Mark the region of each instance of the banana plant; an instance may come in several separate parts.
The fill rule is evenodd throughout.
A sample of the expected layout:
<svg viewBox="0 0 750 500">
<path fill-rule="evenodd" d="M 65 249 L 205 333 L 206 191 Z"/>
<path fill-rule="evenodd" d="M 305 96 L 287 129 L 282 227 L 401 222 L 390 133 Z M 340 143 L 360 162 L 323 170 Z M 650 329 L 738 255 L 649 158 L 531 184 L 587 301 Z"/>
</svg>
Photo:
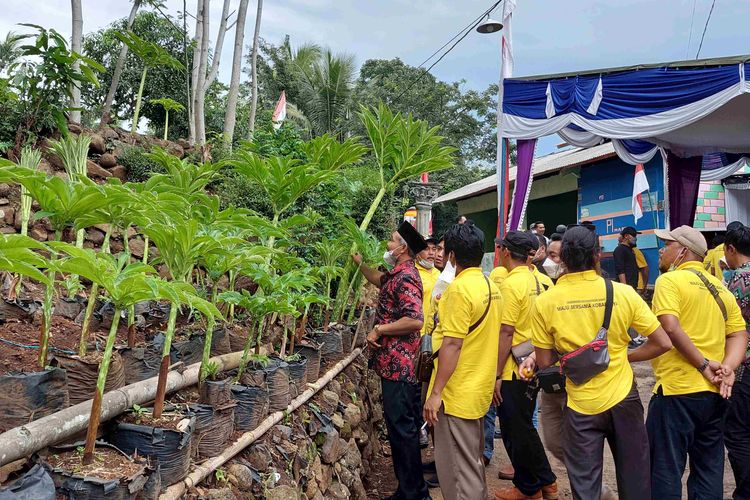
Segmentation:
<svg viewBox="0 0 750 500">
<path fill-rule="evenodd" d="M 177 70 L 184 70 L 184 66 L 164 49 L 157 44 L 144 40 L 131 31 L 117 32 L 115 34 L 143 63 L 143 69 L 139 87 L 136 98 L 136 102 L 131 130 L 131 133 L 135 133 L 137 129 L 143 92 L 148 70 L 157 67 L 165 67 Z"/>
<path fill-rule="evenodd" d="M 72 245 L 60 242 L 53 242 L 49 245 L 55 250 L 68 256 L 55 264 L 56 271 L 77 274 L 97 283 L 107 294 L 115 309 L 112 324 L 109 331 L 98 374 L 96 388 L 90 414 L 83 459 L 84 464 L 91 463 L 101 414 L 101 404 L 121 313 L 130 306 L 142 301 L 166 299 L 174 303 L 180 301 L 181 292 L 171 284 L 150 275 L 156 273 L 153 268 L 139 262 L 129 263 L 127 255 L 121 254 L 117 257 L 101 252 L 96 252 L 86 249 L 79 249 Z"/>
<path fill-rule="evenodd" d="M 393 113 L 388 107 L 381 103 L 377 108 L 372 109 L 362 106 L 359 113 L 359 118 L 363 124 L 370 142 L 373 159 L 379 171 L 379 189 L 366 214 L 359 225 L 360 231 L 365 231 L 385 195 L 393 192 L 405 182 L 423 173 L 434 172 L 450 168 L 456 148 L 444 145 L 444 138 L 439 133 L 439 127 L 429 127 L 426 121 L 416 119 L 410 114 Z M 341 303 L 346 301 L 349 285 L 354 277 L 354 263 L 348 262 L 337 292 L 336 302 L 340 312 Z M 353 245 L 352 252 L 356 251 Z"/>
<path fill-rule="evenodd" d="M 170 111 L 180 112 L 185 110 L 184 106 L 178 102 L 172 99 L 168 98 L 162 98 L 158 99 L 151 99 L 150 102 L 152 104 L 161 106 L 165 112 L 165 120 L 163 140 L 167 140 L 168 136 L 169 116 Z"/>
</svg>

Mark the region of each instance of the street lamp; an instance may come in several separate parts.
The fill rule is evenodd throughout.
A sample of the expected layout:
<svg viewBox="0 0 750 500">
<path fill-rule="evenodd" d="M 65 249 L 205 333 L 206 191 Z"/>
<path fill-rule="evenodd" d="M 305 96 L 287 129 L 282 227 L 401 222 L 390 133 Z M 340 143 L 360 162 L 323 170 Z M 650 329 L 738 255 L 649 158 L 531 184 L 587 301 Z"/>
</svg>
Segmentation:
<svg viewBox="0 0 750 500">
<path fill-rule="evenodd" d="M 500 31 L 503 27 L 502 23 L 489 17 L 489 14 L 487 18 L 481 23 L 477 26 L 476 31 L 483 34 L 489 34 L 494 33 Z"/>
</svg>

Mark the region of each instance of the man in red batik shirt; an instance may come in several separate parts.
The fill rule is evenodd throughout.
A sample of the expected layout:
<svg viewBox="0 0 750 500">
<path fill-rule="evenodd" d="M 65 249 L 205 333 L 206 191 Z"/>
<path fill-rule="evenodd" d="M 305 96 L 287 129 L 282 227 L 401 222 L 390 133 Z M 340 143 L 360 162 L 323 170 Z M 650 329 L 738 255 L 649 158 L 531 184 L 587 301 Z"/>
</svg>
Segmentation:
<svg viewBox="0 0 750 500">
<path fill-rule="evenodd" d="M 415 255 L 428 247 L 422 237 L 410 223 L 404 221 L 388 242 L 384 260 L 392 269 L 384 273 L 362 264 L 360 269 L 365 278 L 380 289 L 374 329 L 366 336 L 371 351 L 370 366 L 381 377 L 383 406 L 395 474 L 399 483 L 398 490 L 391 496 L 383 498 L 394 500 L 421 500 L 430 498 L 422 474 L 419 435 L 420 410 L 419 405 L 419 387 L 415 373 L 415 364 L 420 342 L 420 333 L 423 323 L 422 300 L 422 283 L 414 262 Z M 359 266 L 362 262 L 362 256 L 354 255 L 353 260 Z"/>
</svg>

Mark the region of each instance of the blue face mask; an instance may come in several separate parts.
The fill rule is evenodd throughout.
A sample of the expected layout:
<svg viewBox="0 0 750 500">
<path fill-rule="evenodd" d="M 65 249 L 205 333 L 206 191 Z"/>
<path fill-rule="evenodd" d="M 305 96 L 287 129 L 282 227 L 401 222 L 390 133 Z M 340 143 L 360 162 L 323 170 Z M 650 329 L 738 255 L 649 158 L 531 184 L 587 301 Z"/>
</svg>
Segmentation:
<svg viewBox="0 0 750 500">
<path fill-rule="evenodd" d="M 728 283 L 731 279 L 733 275 L 733 270 L 728 269 L 723 271 L 723 277 L 724 281 Z"/>
</svg>

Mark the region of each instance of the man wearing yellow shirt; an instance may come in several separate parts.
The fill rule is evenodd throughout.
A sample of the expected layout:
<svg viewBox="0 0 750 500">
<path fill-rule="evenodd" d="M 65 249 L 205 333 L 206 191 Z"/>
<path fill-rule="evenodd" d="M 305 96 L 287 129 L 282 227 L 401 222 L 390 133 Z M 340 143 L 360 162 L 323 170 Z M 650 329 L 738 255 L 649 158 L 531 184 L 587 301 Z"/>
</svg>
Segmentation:
<svg viewBox="0 0 750 500">
<path fill-rule="evenodd" d="M 617 472 L 619 498 L 651 499 L 648 440 L 643 419 L 643 409 L 629 362 L 651 359 L 670 349 L 669 339 L 655 316 L 633 288 L 625 284 L 610 282 L 612 287 L 612 310 L 607 336 L 607 345 L 610 361 L 604 370 L 578 385 L 566 379 L 567 405 L 563 423 L 564 459 L 574 498 L 584 500 L 601 498 L 604 440 L 609 441 Z M 562 260 L 566 269 L 553 288 L 536 298 L 531 330 L 537 366 L 542 370 L 556 363 L 558 353 L 570 353 L 591 342 L 604 323 L 607 286 L 604 279 L 595 272 L 601 255 L 599 239 L 595 232 L 580 226 L 567 229 L 562 239 Z M 629 331 L 631 327 L 649 338 L 642 346 L 628 353 Z"/>
<path fill-rule="evenodd" d="M 466 499 L 485 499 L 487 491 L 482 460 L 483 418 L 491 402 L 496 369 L 502 302 L 502 298 L 496 286 L 484 276 L 480 267 L 483 254 L 484 235 L 475 225 L 454 225 L 445 235 L 445 247 L 446 257 L 456 269 L 456 277 L 444 292 L 438 304 L 440 321 L 433 335 L 433 350 L 439 353 L 430 383 L 429 395 L 424 408 L 424 418 L 434 429 L 435 460 L 443 497 L 449 500 Z"/>
<path fill-rule="evenodd" d="M 645 292 L 649 277 L 649 271 L 648 264 L 642 251 L 638 248 L 634 246 L 632 250 L 635 256 L 636 262 L 639 272 L 637 290 L 642 293 Z"/>
<path fill-rule="evenodd" d="M 536 298 L 545 290 L 528 265 L 529 257 L 539 245 L 535 235 L 511 230 L 501 242 L 501 259 L 504 267 L 510 271 L 500 287 L 503 303 L 497 370 L 497 379 L 493 402 L 498 406 L 503 442 L 514 469 L 513 487 L 495 492 L 495 498 L 501 500 L 512 500 L 543 497 L 547 499 L 557 498 L 556 477 L 552 471 L 539 436 L 532 422 L 536 398 L 529 396 L 529 383 L 521 379 L 517 362 L 511 352 L 512 345 L 518 350 L 528 344 L 528 352 L 517 354 L 527 356 L 531 351 L 531 316 Z"/>
<path fill-rule="evenodd" d="M 423 328 L 420 333 L 423 335 L 427 332 L 426 328 L 428 323 L 427 318 L 435 312 L 430 310 L 430 306 L 432 299 L 432 291 L 441 272 L 435 266 L 435 257 L 437 240 L 433 238 L 429 238 L 424 241 L 429 246 L 418 255 L 415 264 L 422 282 L 423 294 L 423 315 L 425 319 Z"/>
<path fill-rule="evenodd" d="M 675 348 L 652 362 L 656 381 L 649 407 L 647 426 L 651 451 L 652 476 L 651 481 L 653 498 L 681 498 L 682 479 L 688 455 L 690 459 L 690 472 L 687 483 L 688 498 L 723 498 L 724 453 L 723 420 L 726 406 L 723 399 L 730 396 L 735 370 L 744 359 L 748 341 L 745 322 L 733 295 L 722 285 L 721 281 L 704 269 L 702 262 L 707 247 L 705 239 L 699 231 L 689 226 L 681 226 L 671 231 L 655 230 L 656 235 L 666 243 L 660 251 L 659 268 L 663 273 L 656 281 L 652 308 Z"/>
</svg>

